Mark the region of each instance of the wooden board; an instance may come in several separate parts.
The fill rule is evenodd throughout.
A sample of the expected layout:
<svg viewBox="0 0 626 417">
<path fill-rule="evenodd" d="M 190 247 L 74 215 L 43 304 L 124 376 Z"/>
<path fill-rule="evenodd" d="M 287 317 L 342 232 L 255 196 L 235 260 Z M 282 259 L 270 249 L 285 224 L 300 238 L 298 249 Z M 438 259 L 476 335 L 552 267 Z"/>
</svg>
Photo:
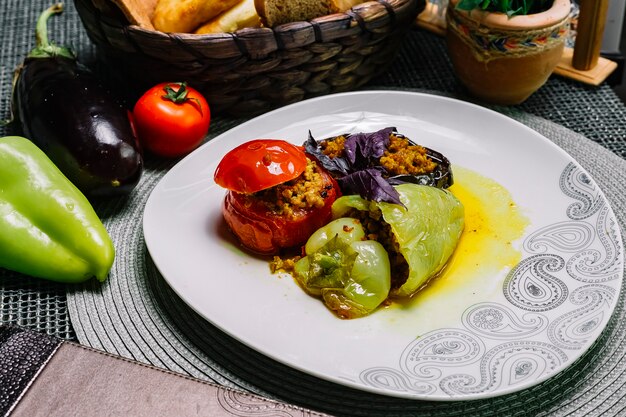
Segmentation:
<svg viewBox="0 0 626 417">
<path fill-rule="evenodd" d="M 555 74 L 575 80 L 583 83 L 597 86 L 606 80 L 611 73 L 618 67 L 618 63 L 602 57 L 599 58 L 595 67 L 588 70 L 579 70 L 573 67 L 572 61 L 573 55 L 573 48 L 565 48 L 561 60 L 554 71 Z"/>
</svg>

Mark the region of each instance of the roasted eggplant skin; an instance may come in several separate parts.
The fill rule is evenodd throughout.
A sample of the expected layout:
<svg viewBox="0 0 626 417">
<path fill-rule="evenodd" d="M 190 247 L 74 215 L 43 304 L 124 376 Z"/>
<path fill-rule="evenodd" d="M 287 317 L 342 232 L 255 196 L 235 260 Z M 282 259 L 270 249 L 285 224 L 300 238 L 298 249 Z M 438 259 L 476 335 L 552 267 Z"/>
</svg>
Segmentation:
<svg viewBox="0 0 626 417">
<path fill-rule="evenodd" d="M 95 75 L 75 59 L 73 54 L 64 48 L 58 48 L 61 53 L 31 53 L 17 70 L 14 84 L 12 108 L 14 120 L 22 134 L 42 149 L 73 184 L 89 197 L 127 194 L 134 188 L 140 179 L 143 167 L 143 159 L 141 149 L 133 130 L 128 111 L 104 87 Z"/>
</svg>

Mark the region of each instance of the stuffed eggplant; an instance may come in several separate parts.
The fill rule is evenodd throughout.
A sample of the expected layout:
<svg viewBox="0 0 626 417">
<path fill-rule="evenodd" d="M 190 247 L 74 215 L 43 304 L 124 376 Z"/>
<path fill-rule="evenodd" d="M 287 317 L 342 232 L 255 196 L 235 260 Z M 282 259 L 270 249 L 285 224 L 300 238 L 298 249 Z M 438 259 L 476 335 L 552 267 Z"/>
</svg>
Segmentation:
<svg viewBox="0 0 626 417">
<path fill-rule="evenodd" d="M 442 270 L 455 250 L 464 227 L 464 206 L 451 192 L 434 187 L 414 184 L 402 184 L 394 187 L 399 196 L 400 204 L 372 201 L 357 195 L 343 196 L 336 200 L 332 207 L 333 222 L 314 233 L 305 246 L 306 256 L 296 262 L 293 275 L 306 292 L 322 298 L 328 308 L 341 318 L 355 318 L 369 314 L 389 297 L 409 297 L 417 292 Z"/>
<path fill-rule="evenodd" d="M 347 134 L 316 141 L 310 133 L 304 146 L 307 152 L 315 157 L 336 179 L 344 195 L 357 194 L 369 200 L 400 203 L 398 195 L 393 186 L 404 183 L 427 185 L 439 188 L 446 188 L 453 184 L 453 178 L 449 160 L 439 152 L 419 145 L 398 132 L 393 126 L 375 132 Z"/>
</svg>

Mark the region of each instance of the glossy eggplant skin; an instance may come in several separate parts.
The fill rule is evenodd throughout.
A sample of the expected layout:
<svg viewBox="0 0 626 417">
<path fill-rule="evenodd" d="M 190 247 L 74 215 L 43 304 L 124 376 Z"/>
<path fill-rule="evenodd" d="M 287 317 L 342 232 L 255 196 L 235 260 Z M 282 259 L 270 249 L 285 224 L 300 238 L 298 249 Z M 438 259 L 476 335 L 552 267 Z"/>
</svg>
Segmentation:
<svg viewBox="0 0 626 417">
<path fill-rule="evenodd" d="M 131 124 L 129 112 L 107 91 L 93 73 L 74 59 L 59 55 L 46 57 L 27 57 L 18 72 L 13 95 L 13 114 L 23 134 L 43 150 L 72 183 L 87 196 L 109 196 L 129 193 L 139 181 L 143 167 L 142 152 Z"/>
</svg>

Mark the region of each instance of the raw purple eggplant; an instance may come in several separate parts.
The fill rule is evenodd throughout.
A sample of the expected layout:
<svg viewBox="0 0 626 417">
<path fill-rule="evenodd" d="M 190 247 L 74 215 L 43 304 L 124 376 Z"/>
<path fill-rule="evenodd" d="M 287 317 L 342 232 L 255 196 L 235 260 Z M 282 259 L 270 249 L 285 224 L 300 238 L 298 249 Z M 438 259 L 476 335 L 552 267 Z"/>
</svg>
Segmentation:
<svg viewBox="0 0 626 417">
<path fill-rule="evenodd" d="M 37 44 L 17 70 L 14 84 L 12 108 L 14 120 L 22 134 L 42 149 L 61 171 L 87 196 L 107 196 L 129 193 L 139 181 L 143 167 L 142 152 L 132 127 L 128 110 L 114 98 L 93 73 L 78 61 L 71 50 L 48 43 L 47 35 L 47 20 L 51 15 L 62 12 L 62 6 L 57 4 L 44 11 L 37 22 Z"/>
</svg>

